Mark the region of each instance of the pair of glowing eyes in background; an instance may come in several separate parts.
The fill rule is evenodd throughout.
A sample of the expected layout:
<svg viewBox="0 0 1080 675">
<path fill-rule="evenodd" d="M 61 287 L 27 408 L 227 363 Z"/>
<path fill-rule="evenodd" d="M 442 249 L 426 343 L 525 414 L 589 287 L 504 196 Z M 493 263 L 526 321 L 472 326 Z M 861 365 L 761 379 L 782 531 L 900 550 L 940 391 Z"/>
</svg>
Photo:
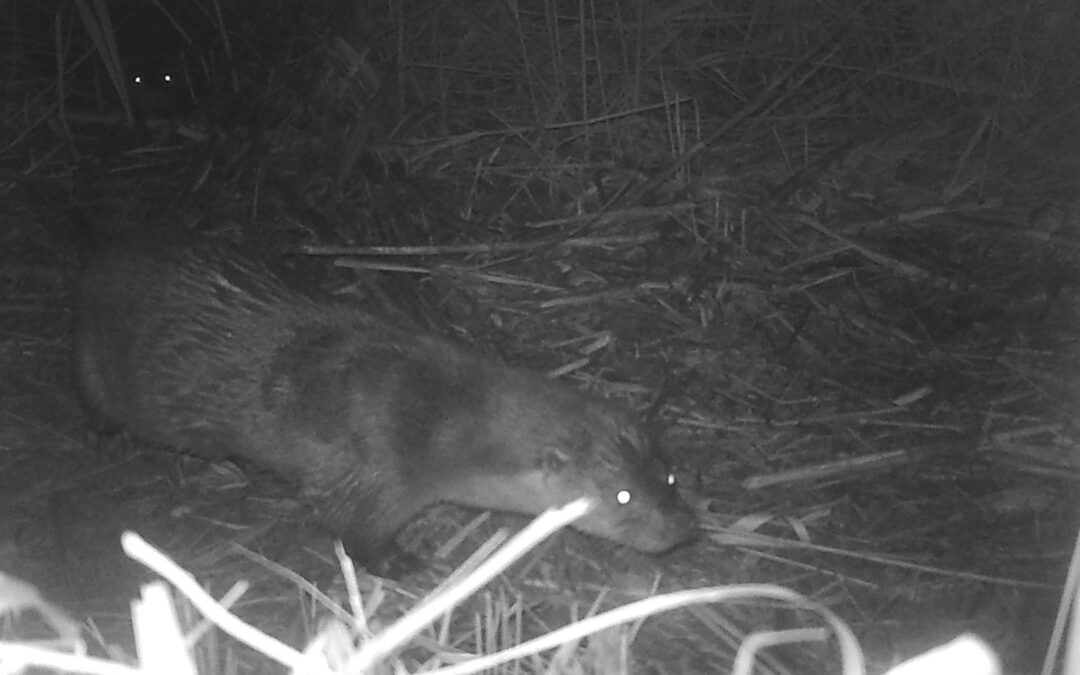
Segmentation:
<svg viewBox="0 0 1080 675">
<path fill-rule="evenodd" d="M 153 83 L 169 85 L 173 83 L 173 75 L 166 73 Z M 138 75 L 133 78 L 133 83 L 136 85 L 152 84 L 144 75 Z"/>
</svg>

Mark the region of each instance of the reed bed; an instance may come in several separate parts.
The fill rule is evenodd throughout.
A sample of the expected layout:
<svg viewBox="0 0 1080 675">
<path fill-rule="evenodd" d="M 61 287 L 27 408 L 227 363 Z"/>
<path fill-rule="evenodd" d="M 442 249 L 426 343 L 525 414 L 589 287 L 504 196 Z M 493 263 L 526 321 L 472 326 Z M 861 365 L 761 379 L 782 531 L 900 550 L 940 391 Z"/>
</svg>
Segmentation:
<svg viewBox="0 0 1080 675">
<path fill-rule="evenodd" d="M 0 153 L 4 370 L 0 570 L 30 581 L 113 648 L 128 649 L 126 602 L 146 573 L 120 561 L 119 531 L 137 529 L 218 596 L 242 578 L 251 585 L 235 612 L 300 649 L 317 634 L 329 611 L 314 592 L 346 597 L 328 539 L 311 529 L 290 488 L 254 471 L 146 450 L 107 462 L 84 450 L 82 419 L 66 378 L 69 279 L 77 267 L 81 222 L 112 238 L 151 230 L 225 239 L 284 261 L 325 289 L 405 316 L 492 353 L 634 406 L 652 418 L 706 529 L 701 542 L 661 558 L 646 558 L 568 533 L 538 547 L 400 657 L 399 668 L 419 669 L 434 652 L 487 652 L 549 631 L 566 621 L 663 591 L 747 583 L 781 584 L 813 599 L 851 623 L 873 673 L 966 631 L 980 634 L 1002 656 L 1006 670 L 1032 672 L 1054 656 L 1048 646 L 1075 534 L 1078 257 L 1080 250 L 1077 5 L 1063 0 L 971 2 L 966 1 L 653 3 L 637 0 L 519 3 L 440 1 L 269 2 L 258 12 L 216 1 L 78 1 L 4 4 Z M 749 633 L 819 625 L 804 609 L 762 600 L 687 608 L 496 672 L 723 672 Z M 378 587 L 382 603 L 366 621 L 385 626 L 417 602 L 493 534 L 522 520 L 447 507 L 434 510 L 402 536 L 432 560 L 424 574 Z M 151 108 L 129 82 L 132 16 L 154 20 L 174 47 L 183 88 L 171 107 Z M 758 667 L 770 673 L 839 671 L 837 650 L 821 643 L 764 651 Z M 212 632 L 201 644 L 199 672 L 266 672 L 264 659 Z"/>
</svg>

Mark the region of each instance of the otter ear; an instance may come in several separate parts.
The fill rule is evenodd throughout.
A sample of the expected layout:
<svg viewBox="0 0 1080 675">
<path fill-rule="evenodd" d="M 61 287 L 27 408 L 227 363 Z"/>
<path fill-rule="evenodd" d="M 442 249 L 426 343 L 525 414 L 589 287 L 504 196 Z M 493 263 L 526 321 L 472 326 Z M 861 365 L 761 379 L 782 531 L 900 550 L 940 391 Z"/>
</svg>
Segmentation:
<svg viewBox="0 0 1080 675">
<path fill-rule="evenodd" d="M 570 455 L 560 448 L 548 446 L 544 448 L 540 456 L 539 467 L 546 473 L 563 473 L 567 468 L 570 463 Z"/>
</svg>

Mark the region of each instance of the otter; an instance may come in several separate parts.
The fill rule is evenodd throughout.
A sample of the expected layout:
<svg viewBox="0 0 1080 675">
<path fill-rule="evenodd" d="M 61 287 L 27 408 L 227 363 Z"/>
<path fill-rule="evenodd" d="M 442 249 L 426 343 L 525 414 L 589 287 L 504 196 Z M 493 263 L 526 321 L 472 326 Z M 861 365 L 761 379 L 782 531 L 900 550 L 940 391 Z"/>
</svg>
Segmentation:
<svg viewBox="0 0 1080 675">
<path fill-rule="evenodd" d="M 84 268 L 77 286 L 74 366 L 76 385 L 97 431 L 126 428 L 133 436 L 180 451 L 211 458 L 239 457 L 297 482 L 317 516 L 361 564 L 379 563 L 393 550 L 394 534 L 424 508 L 438 502 L 534 515 L 586 495 L 595 500 L 595 508 L 574 527 L 645 552 L 661 553 L 691 539 L 697 531 L 697 517 L 680 497 L 668 469 L 647 442 L 633 414 L 618 405 L 501 362 L 461 344 L 286 283 L 263 262 L 223 244 L 112 246 L 94 255 Z"/>
</svg>

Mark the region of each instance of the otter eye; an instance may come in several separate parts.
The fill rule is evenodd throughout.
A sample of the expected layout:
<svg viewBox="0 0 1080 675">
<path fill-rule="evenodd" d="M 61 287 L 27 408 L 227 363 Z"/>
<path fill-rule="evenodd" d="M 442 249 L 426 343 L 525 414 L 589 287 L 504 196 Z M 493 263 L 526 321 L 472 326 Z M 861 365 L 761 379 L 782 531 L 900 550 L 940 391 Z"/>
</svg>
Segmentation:
<svg viewBox="0 0 1080 675">
<path fill-rule="evenodd" d="M 674 473 L 668 473 L 666 477 L 666 482 L 670 488 L 676 486 L 676 477 Z"/>
<path fill-rule="evenodd" d="M 623 490 L 619 491 L 616 496 L 616 499 L 620 505 L 625 505 L 630 502 L 631 498 L 631 494 L 629 490 Z"/>
<path fill-rule="evenodd" d="M 172 80 L 172 76 L 169 74 L 165 74 L 163 77 L 163 81 L 166 83 L 170 83 Z"/>
<path fill-rule="evenodd" d="M 136 84 L 141 84 L 142 82 L 142 77 L 140 76 L 135 76 L 132 81 Z"/>
</svg>

